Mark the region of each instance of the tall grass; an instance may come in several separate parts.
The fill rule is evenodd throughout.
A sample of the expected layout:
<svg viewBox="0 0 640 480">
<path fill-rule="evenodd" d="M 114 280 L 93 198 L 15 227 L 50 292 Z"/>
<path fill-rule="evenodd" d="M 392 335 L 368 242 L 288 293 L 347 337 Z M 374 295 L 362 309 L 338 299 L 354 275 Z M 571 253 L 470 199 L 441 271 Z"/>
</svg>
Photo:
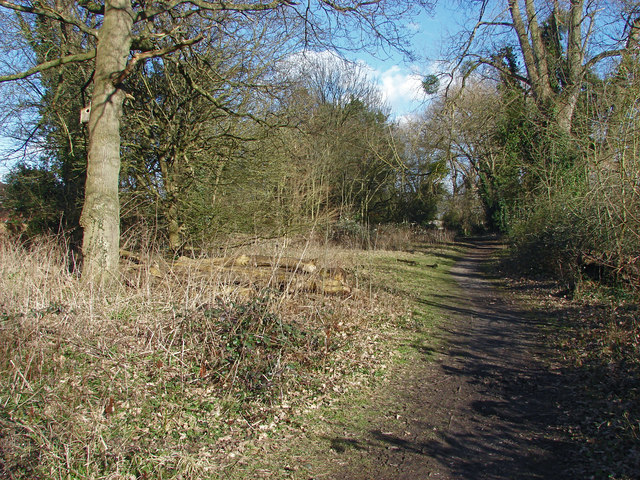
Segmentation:
<svg viewBox="0 0 640 480">
<path fill-rule="evenodd" d="M 382 306 L 362 291 L 348 298 L 267 289 L 248 291 L 228 284 L 223 272 L 175 271 L 165 264 L 159 277 L 152 262 L 126 269 L 121 287 L 107 292 L 93 288 L 76 278 L 65 248 L 52 239 L 25 245 L 6 240 L 0 241 L 0 466 L 0 478 L 160 478 L 200 478 L 211 475 L 224 456 L 240 451 L 246 439 L 265 434 L 297 408 L 307 408 L 329 391 L 339 390 L 349 377 L 376 368 L 374 337 L 393 305 Z M 338 253 L 320 246 L 311 253 L 337 259 Z M 311 254 L 307 245 L 301 251 Z"/>
<path fill-rule="evenodd" d="M 368 226 L 352 220 L 341 220 L 331 227 L 330 238 L 334 244 L 348 248 L 370 250 L 387 250 L 394 251 L 411 250 L 416 244 L 429 245 L 448 244 L 454 240 L 455 232 L 448 230 L 432 228 L 426 228 L 418 225 L 405 223 L 399 224 L 381 224 L 374 226 Z"/>
</svg>

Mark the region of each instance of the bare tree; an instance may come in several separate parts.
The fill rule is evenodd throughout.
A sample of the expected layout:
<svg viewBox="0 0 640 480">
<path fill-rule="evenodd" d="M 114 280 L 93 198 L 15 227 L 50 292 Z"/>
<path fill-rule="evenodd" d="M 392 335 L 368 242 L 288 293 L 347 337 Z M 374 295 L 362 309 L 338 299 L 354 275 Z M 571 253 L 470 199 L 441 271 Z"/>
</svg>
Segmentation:
<svg viewBox="0 0 640 480">
<path fill-rule="evenodd" d="M 541 113 L 556 123 L 561 132 L 571 133 L 574 115 L 584 83 L 588 75 L 608 60 L 620 58 L 637 44 L 640 27 L 640 14 L 637 8 L 622 2 L 572 0 L 568 1 L 552 0 L 541 1 L 529 0 L 481 0 L 472 3 L 477 7 L 475 19 L 461 42 L 456 42 L 455 49 L 454 74 L 462 73 L 464 77 L 483 66 L 494 72 L 511 77 L 513 81 L 527 88 Z M 518 53 L 516 60 L 524 65 L 524 72 L 504 60 L 505 47 L 515 47 Z"/>
<path fill-rule="evenodd" d="M 292 38 L 284 35 L 276 37 L 267 34 L 269 27 L 264 20 L 261 25 L 243 26 L 242 36 L 233 31 L 221 36 L 210 36 L 195 47 L 149 61 L 130 78 L 128 87 L 134 98 L 125 103 L 123 150 L 123 183 L 128 184 L 127 195 L 145 200 L 136 211 L 141 213 L 151 198 L 155 205 L 150 210 L 163 221 L 170 247 L 175 251 L 183 245 L 183 232 L 201 222 L 202 218 L 187 218 L 185 209 L 192 200 L 189 192 L 202 187 L 202 183 L 218 185 L 223 170 L 237 151 L 248 151 L 248 143 L 254 143 L 278 125 L 278 119 L 265 113 L 281 93 L 287 82 L 278 80 L 277 65 L 291 53 Z"/>
</svg>

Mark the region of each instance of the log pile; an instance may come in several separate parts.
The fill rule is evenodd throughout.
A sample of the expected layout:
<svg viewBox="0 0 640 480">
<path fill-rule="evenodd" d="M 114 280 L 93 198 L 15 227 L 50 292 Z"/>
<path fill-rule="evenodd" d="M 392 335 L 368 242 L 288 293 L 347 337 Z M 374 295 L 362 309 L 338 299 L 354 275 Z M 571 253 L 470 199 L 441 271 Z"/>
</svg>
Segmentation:
<svg viewBox="0 0 640 480">
<path fill-rule="evenodd" d="M 184 256 L 180 257 L 167 267 L 164 273 L 160 267 L 149 266 L 148 270 L 151 275 L 159 278 L 163 277 L 170 271 L 172 275 L 185 276 L 215 276 L 222 284 L 232 287 L 256 290 L 268 287 L 290 292 L 300 291 L 331 295 L 346 295 L 351 293 L 351 289 L 347 283 L 347 276 L 343 268 L 320 268 L 315 260 L 305 260 L 289 257 L 273 257 L 258 255 L 241 255 L 233 257 L 221 257 L 196 259 Z M 121 251 L 121 256 L 129 261 L 140 265 L 139 259 L 128 252 Z"/>
<path fill-rule="evenodd" d="M 337 268 L 330 269 L 318 268 L 315 261 L 303 260 L 296 258 L 240 255 L 236 257 L 229 257 L 198 259 L 183 257 L 178 258 L 173 265 L 174 272 L 179 271 L 215 273 L 219 273 L 221 278 L 227 283 L 243 286 L 258 287 L 269 287 L 289 291 L 302 291 L 326 294 L 348 294 L 352 291 L 346 283 L 346 276 L 344 270 Z"/>
</svg>

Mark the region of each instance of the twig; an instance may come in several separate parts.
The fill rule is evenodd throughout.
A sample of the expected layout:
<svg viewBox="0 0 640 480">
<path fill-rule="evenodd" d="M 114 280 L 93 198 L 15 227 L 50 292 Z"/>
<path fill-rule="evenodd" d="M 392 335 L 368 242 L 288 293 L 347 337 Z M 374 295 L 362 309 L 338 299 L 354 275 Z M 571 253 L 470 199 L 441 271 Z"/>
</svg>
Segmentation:
<svg viewBox="0 0 640 480">
<path fill-rule="evenodd" d="M 15 368 L 17 373 L 22 379 L 24 383 L 31 392 L 35 392 L 34 391 L 29 382 L 22 373 L 18 367 L 14 364 L 13 360 L 10 360 L 11 365 Z"/>
</svg>

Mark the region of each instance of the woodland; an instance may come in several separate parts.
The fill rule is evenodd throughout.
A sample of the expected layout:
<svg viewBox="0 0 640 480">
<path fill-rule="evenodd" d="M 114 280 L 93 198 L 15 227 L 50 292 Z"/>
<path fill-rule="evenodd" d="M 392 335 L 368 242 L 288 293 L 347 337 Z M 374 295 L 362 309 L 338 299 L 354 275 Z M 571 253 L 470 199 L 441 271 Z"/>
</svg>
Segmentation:
<svg viewBox="0 0 640 480">
<path fill-rule="evenodd" d="M 159 427 L 150 420 L 154 405 L 143 406 L 135 428 L 166 428 L 174 416 L 190 423 L 167 404 L 194 401 L 196 393 L 213 398 L 209 412 L 219 440 L 244 419 L 251 426 L 274 418 L 273 388 L 280 392 L 280 406 L 311 395 L 323 383 L 314 376 L 335 353 L 333 373 L 376 361 L 342 356 L 337 337 L 348 331 L 375 332 L 379 298 L 372 293 L 373 277 L 363 265 L 365 252 L 413 250 L 417 242 L 444 246 L 456 236 L 496 233 L 509 245 L 509 260 L 520 276 L 552 278 L 570 297 L 605 290 L 612 305 L 637 303 L 640 281 L 640 3 L 629 0 L 477 0 L 459 3 L 464 29 L 450 39 L 439 73 L 424 75 L 422 86 L 428 98 L 421 113 L 396 120 L 363 65 L 345 60 L 345 52 L 393 50 L 413 59 L 408 22 L 418 11 L 431 11 L 436 1 L 147 0 L 0 0 L 0 111 L 7 169 L 0 191 L 2 261 L 0 371 L 12 381 L 2 389 L 2 421 L 0 477 L 104 478 L 117 467 L 137 478 L 171 478 L 171 470 L 196 479 L 203 471 L 170 454 L 143 454 L 132 446 L 140 440 L 118 415 L 162 384 L 168 410 Z M 52 387 L 52 380 L 86 367 L 79 379 Z M 117 365 L 144 364 L 148 372 L 124 373 Z M 159 443 L 143 447 L 156 453 L 177 447 Z M 126 402 L 116 380 L 134 391 Z M 402 307 L 388 298 L 389 319 Z M 639 338 L 634 337 L 631 358 L 637 363 Z M 120 425 L 108 437 L 104 423 Z M 86 340 L 71 340 L 78 331 L 86 332 Z M 301 321 L 313 317 L 317 331 Z M 628 330 L 638 332 L 637 317 Z"/>
</svg>

